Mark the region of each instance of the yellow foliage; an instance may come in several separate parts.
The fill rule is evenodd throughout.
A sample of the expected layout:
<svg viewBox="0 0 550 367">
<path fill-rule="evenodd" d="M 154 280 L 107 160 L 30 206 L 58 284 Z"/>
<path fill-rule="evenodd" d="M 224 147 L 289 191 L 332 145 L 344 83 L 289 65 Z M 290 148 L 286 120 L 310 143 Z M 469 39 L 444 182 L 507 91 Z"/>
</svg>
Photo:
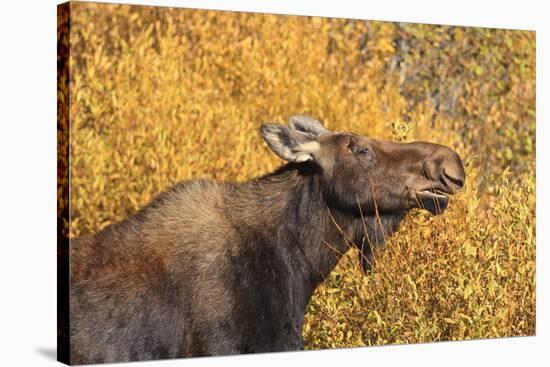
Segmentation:
<svg viewBox="0 0 550 367">
<path fill-rule="evenodd" d="M 400 230 L 383 249 L 377 249 L 372 272 L 363 276 L 357 265 L 356 254 L 352 249 L 318 290 L 310 304 L 303 333 L 308 349 L 535 334 L 535 182 L 534 177 L 535 133 L 534 82 L 535 38 L 532 32 L 365 21 L 101 4 L 71 3 L 70 102 L 71 236 L 94 232 L 144 206 L 155 195 L 178 181 L 196 178 L 243 181 L 275 169 L 282 162 L 267 149 L 257 132 L 261 121 L 285 121 L 291 114 L 309 114 L 322 119 L 328 128 L 402 141 L 425 140 L 451 145 L 466 159 L 468 174 L 467 190 L 452 200 L 447 213 L 434 218 L 421 211 L 410 213 Z"/>
<path fill-rule="evenodd" d="M 337 332 L 333 326 L 343 322 L 354 337 L 337 342 L 334 346 L 373 345 L 527 335 L 533 335 L 535 331 L 535 219 L 533 213 L 535 202 L 533 176 L 523 175 L 518 183 L 509 184 L 502 177 L 493 182 L 500 193 L 489 211 L 491 225 L 468 210 L 469 200 L 479 194 L 474 186 L 468 186 L 465 192 L 454 198 L 450 207 L 443 215 L 435 217 L 420 211 L 412 213 L 402 225 L 402 229 L 381 249 L 376 249 L 374 265 L 370 274 L 362 275 L 357 263 L 355 251 L 351 250 L 316 293 L 306 316 L 308 327 L 304 332 L 308 348 L 314 349 L 327 347 L 327 340 L 337 340 Z M 339 289 L 338 297 L 345 306 L 337 313 L 330 312 L 336 302 L 327 302 L 333 288 Z M 468 172 L 470 177 L 475 174 L 470 166 Z"/>
</svg>

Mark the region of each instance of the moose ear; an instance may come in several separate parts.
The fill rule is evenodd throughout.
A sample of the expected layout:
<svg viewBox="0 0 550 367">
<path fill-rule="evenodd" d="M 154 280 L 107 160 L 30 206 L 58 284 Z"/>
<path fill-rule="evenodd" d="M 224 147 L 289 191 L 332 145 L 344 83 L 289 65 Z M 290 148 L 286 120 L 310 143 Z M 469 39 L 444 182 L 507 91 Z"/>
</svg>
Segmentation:
<svg viewBox="0 0 550 367">
<path fill-rule="evenodd" d="M 290 162 L 303 162 L 313 160 L 320 148 L 320 144 L 317 140 L 315 135 L 300 131 L 295 130 L 277 123 L 263 123 L 260 130 L 263 138 L 273 152 L 281 158 Z"/>
<path fill-rule="evenodd" d="M 289 122 L 291 127 L 296 130 L 299 131 L 311 134 L 317 137 L 331 133 L 331 131 L 327 129 L 323 126 L 321 122 L 309 116 L 301 115 L 290 116 Z"/>
</svg>

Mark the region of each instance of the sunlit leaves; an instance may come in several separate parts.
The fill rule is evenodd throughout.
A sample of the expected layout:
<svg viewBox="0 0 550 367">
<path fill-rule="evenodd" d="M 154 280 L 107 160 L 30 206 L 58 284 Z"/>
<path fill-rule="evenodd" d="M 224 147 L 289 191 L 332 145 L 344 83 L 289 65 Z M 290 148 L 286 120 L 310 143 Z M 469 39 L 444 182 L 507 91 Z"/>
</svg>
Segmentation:
<svg viewBox="0 0 550 367">
<path fill-rule="evenodd" d="M 146 204 L 153 196 L 178 181 L 195 178 L 243 181 L 276 168 L 282 162 L 267 150 L 257 131 L 262 121 L 285 121 L 291 114 L 310 114 L 323 120 L 326 127 L 400 141 L 425 140 L 453 146 L 467 162 L 468 176 L 465 192 L 452 198 L 448 212 L 435 218 L 423 212 L 412 212 L 386 248 L 376 252 L 372 273 L 364 277 L 351 250 L 316 293 L 309 306 L 304 331 L 307 349 L 533 334 L 535 329 L 535 185 L 534 181 L 535 127 L 535 36 L 531 32 L 364 21 L 84 3 L 72 3 L 70 80 L 61 79 L 58 94 L 61 102 L 71 101 L 70 110 L 60 112 L 70 116 L 71 218 L 71 236 L 92 232 L 123 218 Z"/>
</svg>

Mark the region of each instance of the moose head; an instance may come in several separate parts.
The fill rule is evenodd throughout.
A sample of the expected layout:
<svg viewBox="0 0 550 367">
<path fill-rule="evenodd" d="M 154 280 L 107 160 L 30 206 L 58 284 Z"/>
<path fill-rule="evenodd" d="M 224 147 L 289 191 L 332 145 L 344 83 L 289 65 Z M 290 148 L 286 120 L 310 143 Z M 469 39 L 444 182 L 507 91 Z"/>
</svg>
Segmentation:
<svg viewBox="0 0 550 367">
<path fill-rule="evenodd" d="M 414 208 L 423 208 L 434 214 L 442 213 L 448 206 L 448 196 L 455 193 L 463 187 L 465 180 L 465 173 L 460 156 L 451 148 L 438 144 L 423 142 L 399 143 L 379 140 L 346 132 L 335 133 L 328 130 L 317 120 L 308 116 L 292 116 L 289 126 L 273 123 L 264 123 L 261 128 L 261 134 L 271 150 L 281 158 L 289 162 L 314 164 L 321 171 L 323 187 L 328 206 L 351 212 L 361 211 L 364 215 L 385 214 L 399 214 Z"/>
</svg>

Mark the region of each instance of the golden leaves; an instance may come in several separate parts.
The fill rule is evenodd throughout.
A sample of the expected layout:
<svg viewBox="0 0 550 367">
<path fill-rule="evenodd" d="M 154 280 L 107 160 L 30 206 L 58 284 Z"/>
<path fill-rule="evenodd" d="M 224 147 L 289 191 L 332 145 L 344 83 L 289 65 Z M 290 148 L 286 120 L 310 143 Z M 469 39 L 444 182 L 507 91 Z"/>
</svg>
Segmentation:
<svg viewBox="0 0 550 367">
<path fill-rule="evenodd" d="M 535 329 L 535 309 L 534 50 L 534 39 L 529 32 L 444 27 L 316 18 L 98 4 L 77 3 L 72 5 L 70 95 L 65 94 L 68 81 L 61 79 L 60 102 L 71 100 L 71 236 L 93 232 L 144 206 L 155 195 L 178 181 L 195 178 L 242 181 L 277 168 L 282 162 L 267 150 L 257 131 L 261 122 L 286 120 L 291 114 L 302 113 L 320 117 L 328 128 L 400 141 L 425 140 L 453 146 L 467 160 L 468 181 L 464 192 L 452 198 L 448 212 L 435 218 L 421 212 L 412 212 L 384 249 L 376 251 L 372 274 L 364 277 L 351 250 L 310 302 L 303 332 L 308 349 L 533 334 Z M 513 174 L 499 176 L 509 165 Z M 457 95 L 442 93 L 447 88 Z M 455 106 L 454 114 L 444 110 Z"/>
<path fill-rule="evenodd" d="M 327 326 L 345 322 L 348 330 L 360 335 L 362 345 L 373 345 L 496 337 L 519 335 L 533 335 L 535 331 L 535 253 L 533 204 L 534 196 L 532 189 L 535 177 L 525 176 L 519 182 L 511 183 L 505 174 L 491 182 L 497 189 L 499 196 L 490 212 L 491 218 L 489 223 L 469 209 L 470 201 L 479 195 L 476 188 L 466 186 L 466 191 L 451 199 L 451 205 L 443 215 L 432 217 L 419 212 L 409 216 L 385 248 L 376 250 L 371 274 L 364 276 L 356 266 L 357 260 L 348 254 L 329 278 L 317 291 L 312 301 L 316 306 L 306 315 L 306 322 L 315 325 L 319 319 Z M 332 334 L 321 336 L 314 327 L 303 331 L 311 349 L 329 346 L 328 339 L 334 342 Z M 476 180 L 477 174 L 470 165 L 467 169 L 469 179 Z M 334 295 L 326 290 L 338 287 Z M 339 311 L 336 315 L 330 311 L 337 307 Z M 511 206 L 510 197 L 516 197 Z M 334 278 L 340 279 L 335 285 Z"/>
</svg>

